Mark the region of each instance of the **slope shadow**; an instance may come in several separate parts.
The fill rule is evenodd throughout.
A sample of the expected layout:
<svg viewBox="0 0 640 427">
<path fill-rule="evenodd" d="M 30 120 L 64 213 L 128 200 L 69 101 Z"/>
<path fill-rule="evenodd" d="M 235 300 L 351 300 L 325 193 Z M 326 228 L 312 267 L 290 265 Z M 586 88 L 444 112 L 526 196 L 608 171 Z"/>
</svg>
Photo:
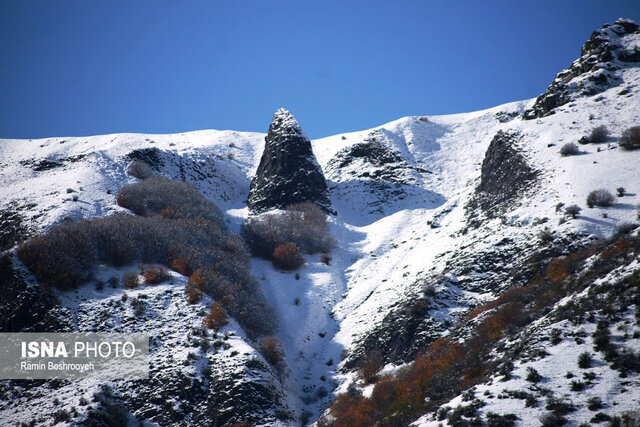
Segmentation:
<svg viewBox="0 0 640 427">
<path fill-rule="evenodd" d="M 331 181 L 328 183 L 332 199 L 333 205 L 342 221 L 355 226 L 365 226 L 375 222 L 382 218 L 403 210 L 414 209 L 434 209 L 444 204 L 447 199 L 439 193 L 426 189 L 414 184 L 372 180 L 354 179 L 340 182 Z"/>
</svg>

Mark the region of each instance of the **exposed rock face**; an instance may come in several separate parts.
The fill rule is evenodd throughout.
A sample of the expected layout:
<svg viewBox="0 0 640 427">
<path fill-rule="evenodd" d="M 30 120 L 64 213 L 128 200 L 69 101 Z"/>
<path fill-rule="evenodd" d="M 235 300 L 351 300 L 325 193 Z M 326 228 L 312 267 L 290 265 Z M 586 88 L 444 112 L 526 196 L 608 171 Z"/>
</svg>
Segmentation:
<svg viewBox="0 0 640 427">
<path fill-rule="evenodd" d="M 334 213 L 331 203 L 325 178 L 312 150 L 311 144 L 301 129 L 297 121 L 289 111 L 280 108 L 274 116 L 265 141 L 265 148 L 255 176 L 252 180 L 248 200 L 248 207 L 253 212 L 258 213 L 273 209 L 284 208 L 290 204 L 308 201 L 313 202 L 329 213 Z"/>
<path fill-rule="evenodd" d="M 640 48 L 637 35 L 640 34 L 640 26 L 633 21 L 620 19 L 612 25 L 605 24 L 602 29 L 596 30 L 582 47 L 581 56 L 567 69 L 559 73 L 545 92 L 538 97 L 533 107 L 525 112 L 523 118 L 528 120 L 554 114 L 554 109 L 569 102 L 576 97 L 585 95 L 590 97 L 622 82 L 616 71 L 624 67 L 637 66 L 640 59 Z"/>
<path fill-rule="evenodd" d="M 538 173 L 528 165 L 525 157 L 514 147 L 520 138 L 518 134 L 498 131 L 490 143 L 482 163 L 480 184 L 476 190 L 476 194 L 468 206 L 472 208 L 480 207 L 490 219 L 502 213 L 517 200 L 519 194 L 532 185 Z"/>
</svg>

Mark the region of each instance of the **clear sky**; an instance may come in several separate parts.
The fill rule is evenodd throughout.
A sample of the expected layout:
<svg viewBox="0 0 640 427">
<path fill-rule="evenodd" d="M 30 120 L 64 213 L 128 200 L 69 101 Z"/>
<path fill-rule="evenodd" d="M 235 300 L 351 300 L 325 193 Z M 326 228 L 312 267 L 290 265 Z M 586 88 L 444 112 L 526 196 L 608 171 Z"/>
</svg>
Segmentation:
<svg viewBox="0 0 640 427">
<path fill-rule="evenodd" d="M 593 30 L 622 16 L 640 21 L 640 0 L 572 1 L 440 1 L 218 0 L 0 0 L 0 138 L 33 138 L 51 136 L 76 136 L 121 132 L 167 133 L 213 128 L 265 132 L 276 109 L 283 106 L 295 114 L 308 136 L 314 138 L 373 127 L 407 115 L 428 115 L 472 111 L 535 96 L 543 92 L 558 71 L 570 65 Z"/>
</svg>

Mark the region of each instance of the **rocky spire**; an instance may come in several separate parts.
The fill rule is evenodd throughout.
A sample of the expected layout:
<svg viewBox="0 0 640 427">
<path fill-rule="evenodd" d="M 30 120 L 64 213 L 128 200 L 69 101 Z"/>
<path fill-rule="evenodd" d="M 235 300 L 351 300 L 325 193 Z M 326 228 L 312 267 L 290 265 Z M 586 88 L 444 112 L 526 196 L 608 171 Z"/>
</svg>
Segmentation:
<svg viewBox="0 0 640 427">
<path fill-rule="evenodd" d="M 248 200 L 248 208 L 255 213 L 260 213 L 271 209 L 284 208 L 290 204 L 308 201 L 315 203 L 329 213 L 334 213 L 331 203 L 325 178 L 312 150 L 311 144 L 293 115 L 288 111 L 281 108 L 275 113 L 265 141 L 265 147 L 256 174 L 252 180 Z"/>
</svg>

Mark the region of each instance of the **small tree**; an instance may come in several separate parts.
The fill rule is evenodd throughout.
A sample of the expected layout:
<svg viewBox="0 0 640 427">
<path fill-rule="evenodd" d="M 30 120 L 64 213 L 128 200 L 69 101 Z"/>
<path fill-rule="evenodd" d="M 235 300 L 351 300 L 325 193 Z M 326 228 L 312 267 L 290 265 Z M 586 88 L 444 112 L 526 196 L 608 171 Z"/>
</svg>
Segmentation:
<svg viewBox="0 0 640 427">
<path fill-rule="evenodd" d="M 288 242 L 275 248 L 272 259 L 274 266 L 286 270 L 295 270 L 301 267 L 305 262 L 300 250 L 296 244 L 292 242 Z"/>
<path fill-rule="evenodd" d="M 620 197 L 624 197 L 626 193 L 626 191 L 624 187 L 619 187 L 615 190 L 617 191 L 617 196 Z"/>
<path fill-rule="evenodd" d="M 578 145 L 572 142 L 563 145 L 560 150 L 560 154 L 563 156 L 567 156 L 574 155 L 578 154 L 580 152 L 579 149 Z"/>
<path fill-rule="evenodd" d="M 622 134 L 619 145 L 623 150 L 631 150 L 640 149 L 640 126 L 635 126 L 625 130 Z"/>
<path fill-rule="evenodd" d="M 581 212 L 582 208 L 581 208 L 577 205 L 573 204 L 575 205 L 571 205 L 565 208 L 565 213 L 575 219 L 580 212 Z"/>
<path fill-rule="evenodd" d="M 591 209 L 595 206 L 604 207 L 608 207 L 612 205 L 615 199 L 615 197 L 608 190 L 604 189 L 592 190 L 587 197 L 586 203 Z"/>
</svg>

